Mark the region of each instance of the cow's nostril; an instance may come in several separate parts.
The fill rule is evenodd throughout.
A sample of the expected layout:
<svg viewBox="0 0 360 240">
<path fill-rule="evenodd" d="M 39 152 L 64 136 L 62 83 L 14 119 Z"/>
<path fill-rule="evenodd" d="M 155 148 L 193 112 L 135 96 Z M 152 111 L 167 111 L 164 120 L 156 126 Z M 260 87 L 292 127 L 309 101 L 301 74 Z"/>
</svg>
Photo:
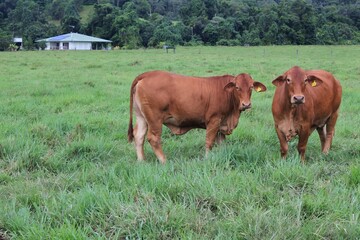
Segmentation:
<svg viewBox="0 0 360 240">
<path fill-rule="evenodd" d="M 242 103 L 242 107 L 245 109 L 251 108 L 251 103 L 247 103 L 246 105 L 246 103 Z"/>
<path fill-rule="evenodd" d="M 297 96 L 293 96 L 294 102 L 295 103 L 304 103 L 305 97 L 302 95 L 295 95 Z"/>
</svg>

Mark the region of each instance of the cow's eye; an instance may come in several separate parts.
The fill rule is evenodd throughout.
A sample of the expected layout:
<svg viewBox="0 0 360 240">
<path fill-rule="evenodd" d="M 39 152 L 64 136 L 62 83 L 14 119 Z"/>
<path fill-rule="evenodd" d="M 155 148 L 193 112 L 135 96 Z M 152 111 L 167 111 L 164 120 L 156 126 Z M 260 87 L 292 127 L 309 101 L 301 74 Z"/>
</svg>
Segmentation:
<svg viewBox="0 0 360 240">
<path fill-rule="evenodd" d="M 286 81 L 288 84 L 292 81 L 288 78 L 287 77 Z"/>
<path fill-rule="evenodd" d="M 240 91 L 240 87 L 236 86 L 236 90 L 239 91 Z"/>
</svg>

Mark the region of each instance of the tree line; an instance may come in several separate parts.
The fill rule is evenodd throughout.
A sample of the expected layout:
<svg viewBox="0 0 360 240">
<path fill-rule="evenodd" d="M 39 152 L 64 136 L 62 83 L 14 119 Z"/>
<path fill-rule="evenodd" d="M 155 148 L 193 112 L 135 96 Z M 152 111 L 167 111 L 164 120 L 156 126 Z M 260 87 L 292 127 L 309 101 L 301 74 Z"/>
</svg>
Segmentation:
<svg viewBox="0 0 360 240">
<path fill-rule="evenodd" d="M 36 47 L 35 40 L 70 32 L 76 32 L 112 40 L 115 47 L 132 49 L 142 47 L 160 47 L 164 44 L 173 45 L 224 45 L 228 46 L 241 45 L 303 45 L 356 44 L 360 43 L 360 0 L 262 0 L 258 1 L 248 0 L 0 0 L 0 50 L 7 50 L 13 37 L 22 37 L 25 49 L 32 49 Z M 86 7 L 91 10 L 87 16 L 83 11 Z"/>
</svg>

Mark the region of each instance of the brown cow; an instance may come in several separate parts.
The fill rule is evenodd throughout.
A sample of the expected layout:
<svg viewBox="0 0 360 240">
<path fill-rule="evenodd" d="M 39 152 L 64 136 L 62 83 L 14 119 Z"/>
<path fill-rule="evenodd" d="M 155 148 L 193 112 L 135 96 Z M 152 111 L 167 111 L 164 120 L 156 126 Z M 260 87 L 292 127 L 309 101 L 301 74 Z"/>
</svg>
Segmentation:
<svg viewBox="0 0 360 240">
<path fill-rule="evenodd" d="M 248 74 L 241 74 L 235 77 L 230 75 L 211 77 L 200 77 L 184 76 L 172 73 L 161 71 L 151 71 L 139 75 L 132 83 L 130 95 L 130 116 L 128 132 L 128 138 L 130 142 L 135 138 L 135 143 L 138 160 L 144 160 L 144 139 L 147 131 L 147 138 L 154 152 L 161 163 L 166 163 L 166 158 L 162 150 L 161 143 L 162 124 L 166 125 L 173 134 L 181 135 L 194 128 L 202 128 L 206 129 L 206 154 L 213 146 L 215 141 L 220 142 L 225 139 L 225 135 L 231 134 L 237 125 L 241 112 L 251 107 L 250 99 L 253 88 L 258 92 L 266 91 L 266 87 L 262 83 L 254 81 Z M 133 130 L 132 119 L 133 105 L 134 106 L 137 122 Z"/>
<path fill-rule="evenodd" d="M 316 129 L 320 137 L 321 142 L 322 152 L 328 153 L 331 145 L 335 129 L 335 126 L 338 116 L 339 107 L 341 102 L 342 90 L 340 83 L 336 80 L 332 74 L 323 70 L 304 70 L 298 66 L 294 66 L 282 75 L 271 81 L 276 87 L 272 105 L 272 111 L 275 124 L 275 128 L 280 142 L 281 157 L 286 158 L 288 150 L 288 143 L 294 136 L 298 135 L 299 139 L 297 148 L 303 163 L 305 160 L 305 152 L 308 139 L 311 133 Z"/>
</svg>

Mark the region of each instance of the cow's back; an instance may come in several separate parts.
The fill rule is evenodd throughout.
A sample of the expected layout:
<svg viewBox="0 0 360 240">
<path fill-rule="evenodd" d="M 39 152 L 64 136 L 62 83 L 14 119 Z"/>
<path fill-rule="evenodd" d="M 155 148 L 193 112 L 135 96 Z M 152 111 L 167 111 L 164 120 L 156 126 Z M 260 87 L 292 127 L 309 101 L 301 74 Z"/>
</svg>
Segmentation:
<svg viewBox="0 0 360 240">
<path fill-rule="evenodd" d="M 150 71 L 139 76 L 139 80 L 136 87 L 137 94 L 142 104 L 149 105 L 151 108 L 181 116 L 187 117 L 201 117 L 197 115 L 204 115 L 208 111 L 210 106 L 214 108 L 214 104 L 220 108 L 220 103 L 223 97 L 220 94 L 224 92 L 223 87 L 225 85 L 226 79 L 221 77 L 215 78 L 207 78 L 187 76 L 180 75 L 162 71 Z"/>
</svg>

